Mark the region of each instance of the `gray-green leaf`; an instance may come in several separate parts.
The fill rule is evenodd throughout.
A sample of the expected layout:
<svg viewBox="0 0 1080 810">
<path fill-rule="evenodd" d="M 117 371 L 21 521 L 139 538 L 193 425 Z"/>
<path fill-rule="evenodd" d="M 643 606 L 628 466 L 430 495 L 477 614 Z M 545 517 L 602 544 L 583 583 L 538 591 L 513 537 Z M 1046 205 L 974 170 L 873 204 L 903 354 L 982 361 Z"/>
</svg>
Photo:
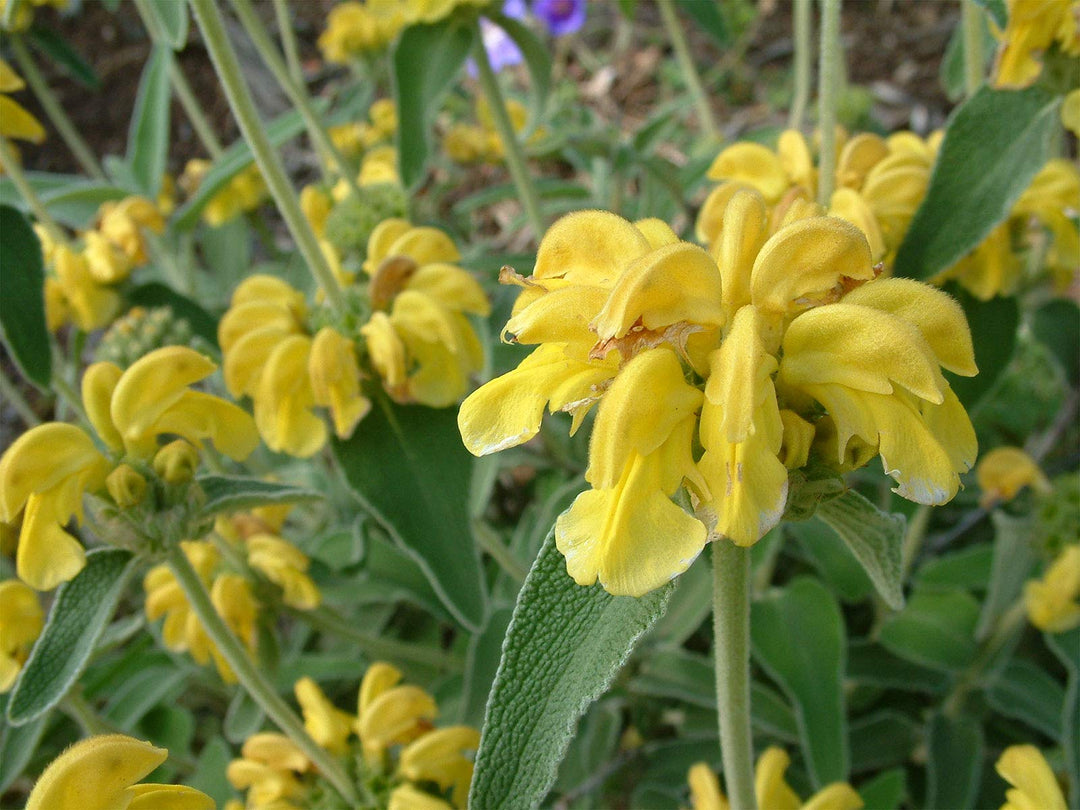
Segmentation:
<svg viewBox="0 0 1080 810">
<path fill-rule="evenodd" d="M 136 563 L 136 558 L 131 552 L 120 549 L 98 549 L 87 553 L 85 566 L 75 578 L 60 586 L 45 626 L 15 684 L 7 708 L 7 719 L 14 725 L 21 725 L 37 718 L 60 701 L 84 669 L 99 637 L 110 619 Z"/>
<path fill-rule="evenodd" d="M 152 199 L 156 197 L 160 189 L 168 158 L 171 99 L 170 68 L 173 58 L 173 52 L 165 47 L 155 47 L 145 67 L 140 83 L 129 130 L 126 159 L 131 171 L 132 177 L 140 192 Z"/>
<path fill-rule="evenodd" d="M 23 375 L 42 388 L 49 387 L 51 376 L 51 361 L 50 340 L 45 319 L 43 257 L 40 243 L 30 224 L 20 212 L 7 205 L 0 205 L 0 243 L 3 252 L 0 261 L 4 291 L 0 298 L 0 334 Z"/>
<path fill-rule="evenodd" d="M 239 476 L 215 475 L 198 476 L 197 481 L 206 496 L 206 500 L 200 512 L 203 517 L 210 517 L 219 513 L 241 511 L 267 506 L 319 499 L 323 497 L 319 492 L 289 484 Z"/>
<path fill-rule="evenodd" d="M 599 585 L 580 587 L 567 573 L 563 556 L 557 549 L 550 533 L 521 591 L 503 647 L 502 659 L 488 703 L 469 801 L 470 808 L 536 808 L 550 787 L 579 718 L 590 704 L 605 691 L 639 639 L 662 614 L 673 586 L 669 584 L 640 598 L 610 596 Z"/>
</svg>

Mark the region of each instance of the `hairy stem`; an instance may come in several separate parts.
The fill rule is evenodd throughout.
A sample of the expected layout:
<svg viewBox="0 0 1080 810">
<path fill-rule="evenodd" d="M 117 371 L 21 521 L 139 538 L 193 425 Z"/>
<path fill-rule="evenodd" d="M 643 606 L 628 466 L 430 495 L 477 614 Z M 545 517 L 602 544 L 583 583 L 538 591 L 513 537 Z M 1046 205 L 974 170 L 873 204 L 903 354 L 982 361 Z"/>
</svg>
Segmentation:
<svg viewBox="0 0 1080 810">
<path fill-rule="evenodd" d="M 821 40 L 819 58 L 818 118 L 820 132 L 818 202 L 825 208 L 829 208 L 835 180 L 837 104 L 843 56 L 843 50 L 840 38 L 840 22 L 841 0 L 822 0 Z"/>
<path fill-rule="evenodd" d="M 686 38 L 675 10 L 675 3 L 671 0 L 662 0 L 657 5 L 666 32 L 671 43 L 678 63 L 696 107 L 700 125 L 705 135 L 712 139 L 718 139 L 718 130 L 707 95 L 705 91 L 699 74 L 694 64 Z"/>
<path fill-rule="evenodd" d="M 805 122 L 806 109 L 809 103 L 812 62 L 812 0 L 794 0 L 793 18 L 794 34 L 794 57 L 793 62 L 794 76 L 792 105 L 789 113 L 788 128 L 800 130 Z"/>
</svg>

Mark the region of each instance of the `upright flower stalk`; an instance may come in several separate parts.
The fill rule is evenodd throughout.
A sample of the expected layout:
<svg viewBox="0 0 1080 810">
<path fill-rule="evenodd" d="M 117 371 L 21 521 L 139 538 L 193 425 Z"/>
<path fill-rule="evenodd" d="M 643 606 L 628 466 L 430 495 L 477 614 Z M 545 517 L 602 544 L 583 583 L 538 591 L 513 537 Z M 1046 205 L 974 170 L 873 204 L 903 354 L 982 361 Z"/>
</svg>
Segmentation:
<svg viewBox="0 0 1080 810">
<path fill-rule="evenodd" d="M 821 0 L 821 42 L 819 56 L 819 82 L 818 115 L 820 138 L 818 204 L 829 207 L 835 182 L 836 153 L 837 97 L 840 84 L 840 70 L 843 51 L 840 39 L 841 0 Z"/>
<path fill-rule="evenodd" d="M 659 2 L 657 6 L 666 32 L 671 42 L 675 55 L 696 107 L 701 128 L 706 137 L 713 140 L 718 139 L 718 130 L 708 98 L 695 65 L 685 36 L 677 16 L 674 2 Z"/>
<path fill-rule="evenodd" d="M 970 97 L 975 93 L 983 82 L 985 59 L 983 23 L 983 11 L 974 0 L 962 0 L 962 30 L 964 53 L 965 96 Z"/>
<path fill-rule="evenodd" d="M 812 0 L 795 0 L 793 9 L 794 51 L 793 67 L 794 71 L 792 104 L 787 125 L 791 129 L 801 129 L 804 123 L 810 92 L 810 82 L 812 58 Z"/>
<path fill-rule="evenodd" d="M 278 156 L 266 135 L 264 125 L 256 111 L 254 101 L 244 79 L 238 62 L 229 42 L 221 14 L 214 0 L 190 0 L 209 52 L 233 112 L 279 210 L 309 269 L 323 290 L 330 305 L 338 312 L 344 312 L 346 307 L 343 291 L 320 248 L 317 238 L 302 211 L 298 200 Z"/>
</svg>

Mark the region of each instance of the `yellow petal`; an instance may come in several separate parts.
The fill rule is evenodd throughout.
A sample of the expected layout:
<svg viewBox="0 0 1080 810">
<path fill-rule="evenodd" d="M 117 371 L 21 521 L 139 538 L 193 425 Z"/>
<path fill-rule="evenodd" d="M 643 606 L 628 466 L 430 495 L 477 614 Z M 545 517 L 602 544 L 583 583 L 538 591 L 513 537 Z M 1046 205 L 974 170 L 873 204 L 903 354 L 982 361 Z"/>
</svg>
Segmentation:
<svg viewBox="0 0 1080 810">
<path fill-rule="evenodd" d="M 789 129 L 781 133 L 777 143 L 777 153 L 784 170 L 791 182 L 804 188 L 812 195 L 816 193 L 816 172 L 810 150 L 802 133 L 797 130 Z"/>
<path fill-rule="evenodd" d="M 1020 448 L 1010 447 L 998 447 L 986 454 L 980 459 L 976 469 L 977 482 L 984 495 L 982 501 L 986 506 L 996 501 L 1007 501 L 1013 499 L 1025 486 L 1032 486 L 1044 492 L 1050 488 L 1049 481 L 1033 459 Z"/>
<path fill-rule="evenodd" d="M 305 728 L 315 741 L 322 747 L 334 754 L 343 754 L 346 750 L 346 741 L 352 730 L 353 720 L 351 715 L 336 708 L 326 697 L 314 680 L 306 676 L 295 682 L 294 691 L 302 710 Z"/>
<path fill-rule="evenodd" d="M 367 323 L 359 331 L 366 341 L 368 354 L 374 367 L 389 391 L 394 392 L 406 383 L 406 348 L 388 315 L 382 312 L 375 312 Z"/>
<path fill-rule="evenodd" d="M 127 442 L 137 441 L 149 433 L 153 425 L 186 391 L 188 386 L 212 374 L 216 366 L 209 358 L 190 348 L 179 346 L 167 346 L 153 351 L 139 359 L 125 371 L 116 386 L 111 405 L 112 420 Z"/>
<path fill-rule="evenodd" d="M 324 327 L 316 335 L 313 341 L 308 362 L 308 371 L 315 403 L 330 408 L 334 422 L 336 435 L 342 439 L 348 438 L 358 422 L 371 409 L 371 402 L 360 393 L 360 372 L 354 344 L 331 327 Z"/>
<path fill-rule="evenodd" d="M 515 342 L 526 344 L 553 343 L 577 343 L 590 346 L 596 341 L 596 335 L 590 328 L 590 324 L 600 311 L 608 297 L 609 290 L 601 287 L 570 285 L 545 293 L 514 313 L 504 328 L 504 335 L 512 335 Z"/>
<path fill-rule="evenodd" d="M 436 717 L 437 707 L 433 698 L 426 691 L 411 685 L 394 687 L 382 693 L 363 709 L 358 719 L 357 729 L 366 755 L 370 758 L 378 758 L 387 747 L 396 744 L 407 744 L 421 734 L 425 724 Z"/>
<path fill-rule="evenodd" d="M 294 313 L 281 302 L 257 300 L 233 305 L 221 319 L 218 329 L 218 340 L 223 352 L 227 355 L 244 336 L 260 329 L 273 329 L 283 334 L 300 332 L 300 325 Z"/>
<path fill-rule="evenodd" d="M 480 731 L 468 726 L 452 726 L 430 731 L 407 745 L 400 754 L 398 770 L 406 778 L 416 781 L 431 781 L 437 783 L 444 790 L 463 782 L 466 790 L 473 770 L 473 762 L 465 756 L 465 751 L 474 751 L 479 747 Z"/>
<path fill-rule="evenodd" d="M 714 180 L 728 180 L 751 186 L 760 191 L 768 202 L 775 203 L 790 186 L 789 178 L 782 165 L 779 157 L 763 145 L 751 142 L 739 142 L 723 150 L 712 163 L 707 172 L 707 177 Z"/>
<path fill-rule="evenodd" d="M 402 673 L 396 668 L 384 662 L 376 661 L 371 664 L 365 672 L 358 695 L 358 715 L 362 717 L 375 699 L 398 684 L 402 678 Z"/>
<path fill-rule="evenodd" d="M 46 132 L 38 120 L 22 106 L 12 99 L 4 95 L 0 95 L 0 135 L 9 138 L 25 140 L 37 144 L 42 142 L 45 138 Z"/>
<path fill-rule="evenodd" d="M 759 757 L 755 766 L 755 793 L 759 807 L 774 810 L 799 810 L 802 802 L 783 778 L 791 759 L 783 749 L 774 746 L 769 748 Z"/>
<path fill-rule="evenodd" d="M 25 83 L 5 60 L 0 59 L 0 93 L 11 93 L 25 88 Z"/>
<path fill-rule="evenodd" d="M 740 191 L 732 195 L 725 210 L 718 242 L 714 242 L 714 255 L 722 278 L 723 306 L 729 322 L 740 308 L 750 302 L 751 273 L 756 258 L 767 235 L 767 221 L 764 201 L 758 193 L 751 191 Z"/>
<path fill-rule="evenodd" d="M 445 263 L 432 263 L 421 266 L 411 275 L 406 283 L 406 289 L 420 292 L 455 310 L 487 317 L 490 312 L 490 303 L 481 285 L 469 273 L 457 266 Z"/>
<path fill-rule="evenodd" d="M 1074 89 L 1067 93 L 1063 102 L 1061 110 L 1061 118 L 1063 125 L 1073 133 L 1076 137 L 1080 138 L 1080 89 Z"/>
<path fill-rule="evenodd" d="M 391 255 L 390 250 L 393 244 L 412 227 L 408 221 L 400 218 L 391 218 L 382 221 L 373 229 L 369 238 L 367 248 L 367 259 L 364 265 L 365 272 L 371 275 L 382 261 Z"/>
<path fill-rule="evenodd" d="M 864 803 L 860 795 L 848 783 L 837 782 L 828 785 L 817 792 L 802 806 L 800 810 L 860 810 L 864 807 Z"/>
<path fill-rule="evenodd" d="M 123 439 L 113 423 L 110 411 L 112 397 L 123 371 L 111 362 L 98 362 L 89 366 L 83 376 L 81 387 L 81 397 L 89 419 L 99 437 L 115 452 L 121 452 L 124 448 Z"/>
<path fill-rule="evenodd" d="M 869 205 L 857 191 L 849 188 L 838 188 L 832 195 L 828 212 L 829 216 L 839 217 L 857 226 L 866 237 L 871 251 L 872 261 L 876 262 L 882 260 L 886 253 L 886 247 L 880 226 Z"/>
<path fill-rule="evenodd" d="M 714 188 L 703 203 L 695 224 L 695 235 L 698 240 L 706 245 L 713 252 L 723 229 L 723 220 L 728 204 L 736 193 L 741 190 L 749 191 L 760 196 L 756 189 L 742 184 L 731 182 L 725 182 Z"/>
<path fill-rule="evenodd" d="M 679 242 L 679 238 L 668 224 L 659 218 L 647 218 L 634 221 L 633 225 L 645 236 L 650 246 L 654 249 Z"/>
<path fill-rule="evenodd" d="M 277 770 L 291 770 L 299 773 L 305 771 L 309 765 L 309 759 L 290 738 L 283 734 L 272 732 L 261 732 L 248 737 L 243 744 L 242 753 L 245 758 L 263 763 Z"/>
<path fill-rule="evenodd" d="M 421 266 L 432 263 L 455 263 L 462 257 L 453 242 L 443 231 L 433 227 L 420 226 L 410 228 L 399 235 L 388 248 L 387 256 L 407 256 Z"/>
<path fill-rule="evenodd" d="M 51 490 L 64 480 L 90 469 L 99 469 L 102 482 L 107 471 L 107 461 L 96 448 L 92 440 L 82 429 L 70 424 L 53 422 L 34 427 L 16 439 L 0 458 L 0 520 L 11 524 L 32 494 Z"/>
<path fill-rule="evenodd" d="M 730 806 L 726 798 L 721 792 L 719 782 L 716 775 L 711 768 L 705 762 L 697 762 L 689 769 L 688 778 L 692 810 L 730 810 Z"/>
<path fill-rule="evenodd" d="M 1015 745 L 1007 748 L 998 760 L 995 766 L 999 774 L 1016 789 L 1007 792 L 1008 802 L 1018 808 L 1048 810 L 1066 810 L 1066 802 L 1052 770 L 1039 750 L 1031 745 Z"/>
<path fill-rule="evenodd" d="M 223 376 L 230 395 L 236 398 L 245 395 L 254 396 L 259 386 L 261 378 L 270 355 L 287 336 L 298 333 L 294 331 L 282 330 L 277 324 L 256 329 L 243 334 L 224 354 Z"/>
<path fill-rule="evenodd" d="M 858 190 L 862 185 L 869 171 L 878 163 L 889 155 L 889 147 L 881 137 L 871 133 L 859 133 L 845 143 L 837 162 L 836 181 L 839 186 Z"/>
<path fill-rule="evenodd" d="M 133 786 L 126 792 L 133 797 L 127 810 L 215 810 L 216 805 L 213 799 L 202 792 L 186 786 L 174 785 L 145 784 Z"/>
<path fill-rule="evenodd" d="M 0 648 L 9 653 L 33 643 L 41 632 L 44 622 L 44 614 L 36 592 L 24 583 L 13 579 L 0 582 L 0 644 Z"/>
<path fill-rule="evenodd" d="M 1035 580 L 1025 583 L 1024 600 L 1029 619 L 1039 629 L 1053 633 L 1065 632 L 1080 624 L 1080 555 L 1080 545 L 1069 545 L 1061 552 L 1047 570 L 1042 580 Z"/>
<path fill-rule="evenodd" d="M 441 799 L 422 791 L 414 785 L 408 784 L 402 784 L 392 790 L 389 799 L 387 810 L 453 810 L 453 806 Z"/>
<path fill-rule="evenodd" d="M 307 371 L 311 340 L 301 335 L 293 335 L 280 342 L 270 355 L 261 376 L 255 398 L 255 418 L 260 434 L 271 449 L 302 458 L 313 455 L 326 444 L 327 429 L 323 420 L 312 413 L 314 397 Z"/>
<path fill-rule="evenodd" d="M 306 302 L 303 294 L 281 279 L 265 274 L 256 274 L 246 278 L 235 288 L 229 307 L 234 308 L 249 302 L 272 303 L 280 304 L 292 312 L 297 319 L 302 320 L 306 314 Z"/>
<path fill-rule="evenodd" d="M 126 804 L 127 789 L 165 761 L 168 751 L 118 733 L 87 738 L 69 747 L 47 767 L 28 797 L 26 810 L 113 810 Z"/>
<path fill-rule="evenodd" d="M 217 450 L 236 461 L 242 461 L 258 446 L 259 435 L 252 417 L 241 408 L 219 397 L 199 391 L 187 391 L 152 425 L 154 435 L 175 434 L 198 446 L 202 439 L 209 439 Z"/>
<path fill-rule="evenodd" d="M 539 245 L 533 275 L 535 279 L 561 278 L 573 283 L 589 286 L 609 286 L 631 262 L 648 252 L 650 248 L 647 238 L 629 222 L 609 212 L 590 210 L 571 213 L 561 218 L 548 229 Z"/>
</svg>

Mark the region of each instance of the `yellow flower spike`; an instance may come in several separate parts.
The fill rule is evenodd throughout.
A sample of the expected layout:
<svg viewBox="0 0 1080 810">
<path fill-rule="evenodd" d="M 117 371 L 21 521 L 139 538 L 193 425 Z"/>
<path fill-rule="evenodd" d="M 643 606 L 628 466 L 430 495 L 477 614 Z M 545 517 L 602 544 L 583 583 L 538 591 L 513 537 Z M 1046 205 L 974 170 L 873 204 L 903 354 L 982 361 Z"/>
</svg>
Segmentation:
<svg viewBox="0 0 1080 810">
<path fill-rule="evenodd" d="M 751 300 L 750 286 L 751 274 L 755 259 L 767 237 L 767 219 L 764 199 L 755 191 L 737 189 L 728 202 L 723 214 L 722 229 L 713 243 L 712 254 L 716 261 L 721 275 L 723 292 L 722 301 L 727 323 L 731 323 L 737 311 Z"/>
<path fill-rule="evenodd" d="M 721 792 L 719 782 L 716 775 L 711 768 L 705 762 L 698 762 L 691 766 L 688 772 L 688 781 L 690 789 L 691 810 L 730 810 L 730 806 L 726 798 Z"/>
<path fill-rule="evenodd" d="M 791 184 L 779 157 L 766 146 L 751 142 L 739 142 L 726 148 L 716 157 L 706 173 L 707 177 L 714 180 L 726 180 L 750 186 L 758 190 L 770 204 L 778 201 Z"/>
<path fill-rule="evenodd" d="M 254 534 L 247 539 L 248 561 L 251 566 L 262 573 L 270 580 L 283 589 L 283 602 L 302 611 L 313 609 L 321 603 L 321 595 L 316 585 L 304 572 L 308 569 L 309 559 L 293 545 L 272 534 Z"/>
<path fill-rule="evenodd" d="M 103 235 L 96 231 L 89 231 L 83 234 L 84 248 L 83 254 L 91 277 L 99 284 L 108 285 L 116 284 L 128 278 L 134 266 L 129 258 Z"/>
<path fill-rule="evenodd" d="M 412 685 L 403 685 L 387 689 L 361 708 L 357 719 L 356 730 L 360 738 L 365 756 L 371 762 L 378 761 L 388 747 L 397 744 L 407 744 L 428 730 L 438 711 L 434 699 L 424 690 Z"/>
<path fill-rule="evenodd" d="M 657 218 L 648 218 L 634 221 L 633 225 L 645 236 L 651 248 L 655 249 L 680 242 L 679 238 L 667 223 Z"/>
<path fill-rule="evenodd" d="M 113 452 L 120 453 L 124 448 L 123 438 L 113 422 L 110 411 L 113 394 L 123 372 L 119 367 L 112 363 L 103 361 L 90 365 L 84 373 L 81 384 L 81 396 L 88 418 L 96 433 Z"/>
<path fill-rule="evenodd" d="M 120 430 L 126 444 L 140 440 L 152 431 L 155 423 L 165 412 L 181 398 L 190 385 L 207 377 L 217 368 L 209 358 L 187 347 L 170 346 L 155 350 L 139 359 L 124 372 L 115 388 L 110 411 L 114 425 Z"/>
<path fill-rule="evenodd" d="M 589 360 L 583 351 L 577 358 L 569 355 L 564 344 L 544 343 L 513 370 L 483 385 L 464 400 L 458 414 L 458 426 L 466 447 L 473 455 L 482 456 L 522 444 L 536 435 L 539 431 L 545 405 L 552 412 L 567 410 L 574 414 L 576 424 L 599 397 L 603 385 L 618 373 L 618 356 L 615 352 L 602 361 Z"/>
<path fill-rule="evenodd" d="M 114 290 L 97 282 L 91 274 L 85 256 L 75 252 L 65 245 L 57 246 L 54 268 L 60 285 L 70 310 L 73 322 L 83 331 L 92 331 L 108 324 L 115 316 L 119 310 L 121 303 L 118 293 Z"/>
<path fill-rule="evenodd" d="M 406 347 L 409 365 L 415 369 L 408 377 L 402 402 L 416 402 L 432 407 L 447 407 L 458 402 L 467 388 L 469 376 L 480 370 L 483 362 L 483 348 L 464 315 L 448 310 L 420 294 L 414 294 L 416 303 L 424 302 L 422 307 L 404 303 L 411 292 L 407 291 L 396 299 L 391 321 Z M 447 339 L 432 340 L 432 336 L 444 331 Z M 425 324 L 436 327 L 432 329 L 425 328 Z"/>
<path fill-rule="evenodd" d="M 890 278 L 859 286 L 844 296 L 843 303 L 871 307 L 899 317 L 915 325 L 932 350 L 937 361 L 941 366 L 961 376 L 973 376 L 977 373 L 971 336 L 963 309 L 957 301 L 938 288 L 910 279 Z"/>
<path fill-rule="evenodd" d="M 1026 583 L 1024 590 L 1024 601 L 1030 622 L 1040 629 L 1052 633 L 1065 632 L 1080 624 L 1080 545 L 1070 545 L 1065 548 L 1048 568 L 1042 580 L 1033 580 Z"/>
<path fill-rule="evenodd" d="M 742 546 L 752 545 L 779 522 L 785 507 L 788 489 L 787 469 L 778 457 L 782 445 L 783 429 L 771 376 L 776 368 L 776 360 L 766 352 L 761 340 L 757 313 L 751 305 L 740 309 L 724 344 L 712 354 L 700 427 L 701 442 L 706 451 L 697 464 L 712 496 L 704 498 L 706 516 L 716 518 L 712 530 Z"/>
<path fill-rule="evenodd" d="M 255 420 L 261 436 L 272 450 L 304 458 L 312 456 L 325 445 L 328 436 L 325 422 L 311 411 L 316 402 L 307 370 L 312 341 L 303 335 L 293 335 L 282 340 L 269 356 L 260 378 L 255 397 Z"/>
<path fill-rule="evenodd" d="M 590 210 L 571 213 L 556 221 L 546 232 L 539 245 L 532 280 L 562 279 L 570 283 L 588 286 L 610 286 L 630 263 L 649 252 L 650 246 L 644 234 L 629 222 L 609 212 Z"/>
<path fill-rule="evenodd" d="M 308 360 L 308 370 L 315 404 L 330 408 L 336 435 L 341 439 L 348 439 L 356 425 L 372 409 L 371 401 L 361 393 L 360 382 L 361 375 L 354 344 L 331 327 L 324 327 L 315 335 Z"/>
<path fill-rule="evenodd" d="M 820 302 L 836 292 L 846 279 L 867 280 L 874 278 L 870 250 L 864 235 L 856 226 L 844 220 L 831 217 L 817 217 L 797 221 L 781 229 L 763 245 L 754 263 L 751 281 L 751 299 L 756 306 L 770 313 L 789 313 Z"/>
<path fill-rule="evenodd" d="M 347 748 L 346 741 L 352 731 L 353 721 L 352 715 L 338 709 L 331 703 L 313 679 L 305 676 L 295 683 L 294 692 L 303 714 L 305 728 L 311 736 L 321 747 L 334 754 L 344 754 Z"/>
<path fill-rule="evenodd" d="M 1006 791 L 1006 802 L 1000 810 L 1066 810 L 1067 806 L 1063 792 L 1046 760 L 1038 749 L 1031 745 L 1014 745 L 1005 749 L 995 766 L 997 773 L 1014 788 Z"/>
<path fill-rule="evenodd" d="M 719 327 L 725 321 L 721 301 L 721 277 L 715 263 L 703 249 L 685 241 L 657 248 L 630 264 L 618 279 L 606 303 L 592 322 L 591 327 L 601 341 L 624 337 L 639 325 L 647 331 L 657 332 L 680 323 L 701 327 Z"/>
<path fill-rule="evenodd" d="M 192 789 L 179 786 L 144 785 L 137 790 L 131 790 L 135 784 L 165 761 L 168 751 L 118 733 L 87 738 L 69 747 L 47 767 L 28 797 L 26 810 L 114 810 L 121 807 L 142 810 L 213 810 L 214 802 L 208 796 Z"/>
<path fill-rule="evenodd" d="M 1080 12 L 1080 4 L 1073 0 L 1010 0 L 1008 19 L 1005 30 L 999 34 L 995 26 L 995 33 L 1002 43 L 995 60 L 992 84 L 995 88 L 1019 89 L 1032 85 L 1044 68 L 1040 58 L 1056 41 L 1064 52 L 1074 56 L 1080 53 L 1077 16 Z"/>
<path fill-rule="evenodd" d="M 817 175 L 810 149 L 803 134 L 797 130 L 789 129 L 781 133 L 777 143 L 777 154 L 785 172 L 792 183 L 805 189 L 810 196 L 816 196 Z"/>
<path fill-rule="evenodd" d="M 113 470 L 106 479 L 106 488 L 110 496 L 119 508 L 126 509 L 132 507 L 141 502 L 145 494 L 147 483 L 145 478 L 137 471 L 129 465 L 121 464 Z"/>
<path fill-rule="evenodd" d="M 74 515 L 81 523 L 83 494 L 103 487 L 112 465 L 96 448 L 91 438 L 79 428 L 65 423 L 47 423 L 30 429 L 11 444 L 0 460 L 0 521 L 11 524 L 22 510 L 23 518 L 16 558 L 17 576 L 36 590 L 50 590 L 60 583 L 72 579 L 85 564 L 85 553 L 79 542 L 62 528 Z"/>
<path fill-rule="evenodd" d="M 990 233 L 974 250 L 951 267 L 936 275 L 933 280 L 938 285 L 950 279 L 957 279 L 962 286 L 979 300 L 986 301 L 998 295 L 1006 296 L 1015 293 L 1023 273 L 1023 263 L 1012 247 L 1011 229 L 1008 222 L 1004 222 L 993 229 Z"/>
<path fill-rule="evenodd" d="M 1029 455 L 1019 448 L 1013 447 L 998 447 L 983 455 L 976 466 L 976 479 L 983 495 L 979 502 L 986 509 L 999 502 L 1012 500 L 1023 488 L 1029 486 L 1044 493 L 1050 490 L 1050 483 L 1036 463 Z"/>
<path fill-rule="evenodd" d="M 705 526 L 669 499 L 687 477 L 701 491 L 707 490 L 691 459 L 691 442 L 702 393 L 684 382 L 681 364 L 671 349 L 660 348 L 644 351 L 624 366 L 601 402 L 591 441 L 586 478 L 595 489 L 582 493 L 556 523 L 556 545 L 567 559 L 567 571 L 579 585 L 590 585 L 598 580 L 610 594 L 641 596 L 683 572 L 698 555 L 707 540 Z"/>
<path fill-rule="evenodd" d="M 199 457 L 198 450 L 189 442 L 183 439 L 177 439 L 161 448 L 154 456 L 152 463 L 155 472 L 168 484 L 177 485 L 191 481 L 199 465 Z"/>
<path fill-rule="evenodd" d="M 44 626 L 44 613 L 37 595 L 34 590 L 18 580 L 7 580 L 0 583 L 0 694 L 6 693 L 12 688 L 31 647 Z"/>
</svg>

